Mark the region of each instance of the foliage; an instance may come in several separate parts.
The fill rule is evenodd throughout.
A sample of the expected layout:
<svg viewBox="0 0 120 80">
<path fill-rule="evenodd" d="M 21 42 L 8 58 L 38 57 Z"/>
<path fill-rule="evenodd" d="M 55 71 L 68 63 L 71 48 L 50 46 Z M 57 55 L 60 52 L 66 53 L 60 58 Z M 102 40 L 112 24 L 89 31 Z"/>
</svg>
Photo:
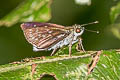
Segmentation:
<svg viewBox="0 0 120 80">
<path fill-rule="evenodd" d="M 0 20 L 0 25 L 11 26 L 16 23 L 20 22 L 24 22 L 37 21 L 44 22 L 49 20 L 50 18 L 50 8 L 49 4 L 50 6 L 50 1 L 48 0 L 27 0 L 21 4 L 10 13 L 6 16 Z"/>
<path fill-rule="evenodd" d="M 115 35 L 119 40 L 120 38 L 119 34 L 120 36 L 120 30 L 119 32 L 120 28 L 120 2 L 118 3 L 114 6 L 111 8 L 110 16 L 111 20 L 111 24 L 112 22 L 111 27 L 112 27 L 111 30 L 114 36 Z"/>
<path fill-rule="evenodd" d="M 120 70 L 119 65 L 120 67 L 120 60 L 119 62 L 120 56 L 120 54 L 115 51 L 103 51 L 103 52 L 100 56 L 100 58 L 96 66 L 91 73 L 91 74 L 88 75 L 88 64 L 90 64 L 92 60 L 92 54 L 87 53 L 83 55 L 75 54 L 71 57 L 70 57 L 67 55 L 62 55 L 50 57 L 47 57 L 39 59 L 32 59 L 28 62 L 21 62 L 17 64 L 14 63 L 0 66 L 0 80 L 4 80 L 6 79 L 13 80 L 13 79 L 17 80 L 22 79 L 22 80 L 39 79 L 42 75 L 52 75 L 50 76 L 54 77 L 59 80 L 93 80 L 119 80 L 120 78 Z M 31 66 L 35 64 L 37 64 L 33 67 Z M 44 77 L 46 76 L 42 76 Z"/>
<path fill-rule="evenodd" d="M 119 20 L 120 15 L 120 2 L 118 3 L 116 4 L 118 5 L 113 6 L 111 9 L 110 16 L 112 24 L 113 22 L 114 24 L 117 20 L 118 18 Z M 119 21 L 119 22 L 120 22 L 120 21 Z"/>
</svg>

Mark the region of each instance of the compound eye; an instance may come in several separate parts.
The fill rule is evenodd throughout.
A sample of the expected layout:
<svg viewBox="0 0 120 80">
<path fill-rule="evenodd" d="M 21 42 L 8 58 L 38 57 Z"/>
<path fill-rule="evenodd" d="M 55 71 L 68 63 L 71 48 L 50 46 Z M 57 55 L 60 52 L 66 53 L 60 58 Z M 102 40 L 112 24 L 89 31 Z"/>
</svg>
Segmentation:
<svg viewBox="0 0 120 80">
<path fill-rule="evenodd" d="M 81 31 L 80 27 L 79 29 L 78 27 L 76 30 L 76 33 L 80 33 Z"/>
</svg>

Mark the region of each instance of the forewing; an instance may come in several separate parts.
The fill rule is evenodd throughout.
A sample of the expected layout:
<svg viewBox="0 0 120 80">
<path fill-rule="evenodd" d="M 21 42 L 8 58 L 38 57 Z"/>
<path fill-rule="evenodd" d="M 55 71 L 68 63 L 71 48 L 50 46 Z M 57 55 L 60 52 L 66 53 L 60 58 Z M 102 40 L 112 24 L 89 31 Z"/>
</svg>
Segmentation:
<svg viewBox="0 0 120 80">
<path fill-rule="evenodd" d="M 28 42 L 30 43 L 35 47 L 39 49 L 43 49 L 41 50 L 46 49 L 47 49 L 58 42 L 64 39 L 69 33 L 67 32 L 66 31 L 64 26 L 56 25 L 57 24 L 42 23 L 35 23 L 31 22 L 33 23 L 23 23 L 21 26 L 21 27 L 24 32 L 24 34 Z"/>
</svg>

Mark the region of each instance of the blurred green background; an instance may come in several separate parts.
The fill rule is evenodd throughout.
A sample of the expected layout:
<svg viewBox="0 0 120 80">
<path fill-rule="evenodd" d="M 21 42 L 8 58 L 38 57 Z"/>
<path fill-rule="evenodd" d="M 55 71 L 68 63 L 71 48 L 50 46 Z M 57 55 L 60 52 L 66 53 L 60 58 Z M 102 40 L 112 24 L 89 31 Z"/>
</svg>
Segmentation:
<svg viewBox="0 0 120 80">
<path fill-rule="evenodd" d="M 85 31 L 83 35 L 82 34 L 83 42 L 83 43 L 85 50 L 99 50 L 103 49 L 104 50 L 111 49 L 115 49 L 120 48 L 120 35 L 119 37 L 120 31 L 120 15 L 119 11 L 116 12 L 118 16 L 117 17 L 114 21 L 115 22 L 112 22 L 111 17 L 111 11 L 113 7 L 120 4 L 120 0 L 87 0 L 90 2 L 88 3 L 83 4 L 81 3 L 82 2 L 78 3 L 79 0 L 53 0 L 53 1 L 50 7 L 51 9 L 51 19 L 47 22 L 49 22 L 66 26 L 69 26 L 75 24 L 83 24 L 96 21 L 96 20 L 99 21 L 99 24 L 90 25 L 86 26 L 87 29 L 94 30 L 98 30 L 101 32 L 98 34 Z M 20 27 L 20 23 L 21 25 L 20 21 L 19 23 L 15 24 L 10 27 L 2 26 L 0 28 L 0 64 L 3 64 L 8 63 L 14 61 L 19 61 L 22 59 L 30 57 L 43 56 L 49 56 L 51 52 L 52 51 L 38 52 L 33 52 L 32 49 L 32 45 L 27 42 Z M 0 19 L 1 19 L 11 12 L 15 8 L 25 0 L 1 0 L 0 3 Z M 120 7 L 118 7 L 118 10 L 120 10 Z"/>
</svg>

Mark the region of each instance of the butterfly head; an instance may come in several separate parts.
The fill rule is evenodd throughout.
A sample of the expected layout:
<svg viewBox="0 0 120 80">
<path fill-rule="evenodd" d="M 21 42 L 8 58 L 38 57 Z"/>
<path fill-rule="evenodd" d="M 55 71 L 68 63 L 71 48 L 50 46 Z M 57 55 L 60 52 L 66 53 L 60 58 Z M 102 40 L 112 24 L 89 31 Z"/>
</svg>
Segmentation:
<svg viewBox="0 0 120 80">
<path fill-rule="evenodd" d="M 99 22 L 97 21 L 89 23 L 86 24 L 78 25 L 75 24 L 73 27 L 74 27 L 74 35 L 77 36 L 81 36 L 83 34 L 84 30 L 91 32 L 99 33 L 99 31 L 95 31 L 86 29 L 82 26 L 85 26 L 91 24 L 95 24 Z"/>
<path fill-rule="evenodd" d="M 85 29 L 85 28 L 80 25 L 76 25 L 75 23 L 74 28 L 74 35 L 77 36 L 81 36 L 83 33 Z"/>
</svg>

